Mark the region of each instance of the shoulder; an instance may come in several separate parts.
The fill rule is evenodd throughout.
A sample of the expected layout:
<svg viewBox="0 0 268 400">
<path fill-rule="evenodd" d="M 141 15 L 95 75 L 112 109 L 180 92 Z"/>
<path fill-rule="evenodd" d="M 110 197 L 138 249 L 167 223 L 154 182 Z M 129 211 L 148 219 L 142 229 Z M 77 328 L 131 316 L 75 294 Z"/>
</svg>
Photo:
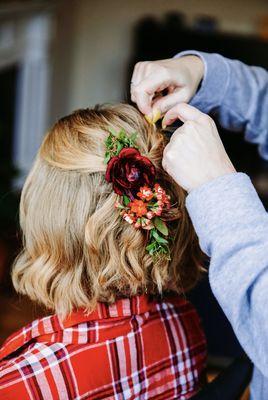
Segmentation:
<svg viewBox="0 0 268 400">
<path fill-rule="evenodd" d="M 10 399 L 22 399 L 22 400 L 31 398 L 28 392 L 27 388 L 27 384 L 24 380 L 24 375 L 20 368 L 19 364 L 12 360 L 4 360 L 0 362 L 0 398 L 3 400 Z"/>
<path fill-rule="evenodd" d="M 59 366 L 68 358 L 68 348 L 61 343 L 53 343 L 48 345 L 36 342 L 26 348 L 12 354 L 0 361 L 0 396 L 1 400 L 8 399 L 26 399 L 57 398 L 58 394 L 58 385 L 64 386 L 61 390 L 65 389 L 63 369 Z M 53 379 L 57 374 L 57 380 Z"/>
<path fill-rule="evenodd" d="M 180 335 L 184 337 L 186 343 L 188 348 L 190 348 L 193 346 L 201 345 L 205 349 L 206 345 L 206 341 L 205 334 L 203 328 L 201 319 L 197 312 L 195 308 L 190 301 L 186 299 L 184 295 L 180 295 L 174 294 L 165 297 L 162 302 L 159 302 L 159 310 L 164 321 L 170 321 L 166 323 L 175 325 Z"/>
</svg>

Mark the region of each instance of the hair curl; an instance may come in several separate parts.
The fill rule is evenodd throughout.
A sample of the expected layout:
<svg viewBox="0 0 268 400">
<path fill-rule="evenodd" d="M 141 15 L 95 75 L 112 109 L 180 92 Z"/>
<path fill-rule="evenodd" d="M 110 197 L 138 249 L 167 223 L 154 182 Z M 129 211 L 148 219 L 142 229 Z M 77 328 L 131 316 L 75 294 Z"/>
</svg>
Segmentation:
<svg viewBox="0 0 268 400">
<path fill-rule="evenodd" d="M 74 309 L 83 308 L 89 311 L 93 310 L 98 302 L 114 303 L 116 298 L 144 293 L 157 294 L 170 290 L 180 293 L 189 289 L 195 285 L 201 271 L 202 255 L 193 227 L 185 207 L 185 193 L 162 168 L 162 157 L 167 138 L 157 129 L 147 123 L 142 115 L 133 106 L 122 104 L 111 106 L 103 106 L 92 109 L 81 109 L 59 120 L 45 137 L 23 188 L 20 206 L 20 221 L 23 234 L 23 249 L 14 264 L 12 274 L 13 283 L 17 291 L 44 305 L 49 309 L 64 317 Z M 149 158 L 156 167 L 156 180 L 170 193 L 174 220 L 168 222 L 170 233 L 174 240 L 171 246 L 171 261 L 160 259 L 155 264 L 145 249 L 146 245 L 146 231 L 136 229 L 124 221 L 113 205 L 119 198 L 112 189 L 112 185 L 104 179 L 106 167 L 104 163 L 105 143 L 109 127 L 118 130 L 122 128 L 128 133 L 138 132 L 137 143 L 141 153 Z"/>
</svg>

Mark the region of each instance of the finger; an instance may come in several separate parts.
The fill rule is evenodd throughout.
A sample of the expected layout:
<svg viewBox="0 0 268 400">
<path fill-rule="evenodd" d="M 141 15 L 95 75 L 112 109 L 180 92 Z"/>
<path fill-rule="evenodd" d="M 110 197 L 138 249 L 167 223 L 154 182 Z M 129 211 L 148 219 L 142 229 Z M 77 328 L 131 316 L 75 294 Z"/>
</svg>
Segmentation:
<svg viewBox="0 0 268 400">
<path fill-rule="evenodd" d="M 136 85 L 140 82 L 141 78 L 141 71 L 143 68 L 143 64 L 144 66 L 145 62 L 139 62 L 135 64 L 133 72 L 131 79 L 131 84 L 132 82 L 135 86 Z"/>
<path fill-rule="evenodd" d="M 131 99 L 132 101 L 136 103 L 136 97 L 134 88 L 142 82 L 146 77 L 149 73 L 148 70 L 149 62 L 145 61 L 143 62 L 139 62 L 135 65 L 133 75 L 131 79 L 130 89 Z"/>
<path fill-rule="evenodd" d="M 162 115 L 179 103 L 187 101 L 187 91 L 183 88 L 178 90 L 174 92 L 165 96 L 158 97 L 153 103 L 153 109 L 159 109 Z"/>
<path fill-rule="evenodd" d="M 169 144 L 168 143 L 163 152 L 162 162 L 162 166 L 165 171 L 168 172 L 168 169 L 167 156 L 166 157 L 167 153 Z"/>
<path fill-rule="evenodd" d="M 137 105 L 138 109 L 145 115 L 151 115 L 152 113 L 152 105 L 151 107 L 153 95 L 151 95 L 143 91 L 138 92 L 140 93 L 134 92 L 133 100 Z"/>
<path fill-rule="evenodd" d="M 141 73 L 143 62 L 139 62 L 135 64 L 133 72 L 130 83 L 130 90 L 131 100 L 134 102 L 136 102 L 136 97 L 135 97 L 133 88 L 138 85 L 138 84 L 142 79 L 142 73 Z"/>
<path fill-rule="evenodd" d="M 188 120 L 193 121 L 197 121 L 202 117 L 206 115 L 200 111 L 196 108 L 188 104 L 184 103 L 181 103 L 168 110 L 164 117 L 162 122 L 162 126 L 165 127 L 171 124 L 178 119 L 182 121 L 182 122 L 186 122 Z"/>
<path fill-rule="evenodd" d="M 137 86 L 133 86 L 132 90 L 133 96 L 134 94 L 135 101 L 140 111 L 144 114 L 152 114 L 152 100 L 155 94 L 159 90 L 163 90 L 168 86 L 168 82 L 163 81 L 162 76 L 157 74 L 151 74 L 141 81 Z"/>
<path fill-rule="evenodd" d="M 172 144 L 169 143 L 165 148 L 163 154 L 162 161 L 162 165 L 165 171 L 170 175 L 170 166 L 174 164 L 175 160 L 174 159 L 174 152 L 171 151 L 172 147 Z"/>
</svg>

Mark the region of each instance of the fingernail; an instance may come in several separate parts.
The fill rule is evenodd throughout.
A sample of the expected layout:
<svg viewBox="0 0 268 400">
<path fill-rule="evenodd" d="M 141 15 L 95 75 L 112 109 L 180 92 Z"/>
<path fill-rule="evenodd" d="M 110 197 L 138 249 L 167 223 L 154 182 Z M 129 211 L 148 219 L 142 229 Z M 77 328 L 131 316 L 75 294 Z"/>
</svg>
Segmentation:
<svg viewBox="0 0 268 400">
<path fill-rule="evenodd" d="M 149 124 L 153 125 L 154 123 L 152 118 L 152 114 L 147 114 L 146 113 L 145 118 Z"/>
<path fill-rule="evenodd" d="M 161 113 L 159 109 L 155 109 L 154 111 L 153 109 L 153 114 L 152 121 L 154 125 L 161 117 Z"/>
</svg>

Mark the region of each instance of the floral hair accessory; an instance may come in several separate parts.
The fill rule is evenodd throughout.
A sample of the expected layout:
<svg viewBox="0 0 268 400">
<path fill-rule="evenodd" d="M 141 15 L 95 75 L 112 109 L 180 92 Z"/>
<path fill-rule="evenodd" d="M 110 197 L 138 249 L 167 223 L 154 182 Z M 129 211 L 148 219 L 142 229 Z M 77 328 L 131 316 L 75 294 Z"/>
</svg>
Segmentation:
<svg viewBox="0 0 268 400">
<path fill-rule="evenodd" d="M 118 156 L 113 156 L 109 161 L 106 172 L 106 180 L 113 183 L 113 188 L 116 193 L 122 196 L 124 194 L 128 195 L 133 200 L 142 185 L 148 185 L 154 182 L 155 178 L 155 167 L 148 158 L 142 156 L 137 148 L 130 147 L 128 148 L 124 148 L 119 152 Z"/>
<path fill-rule="evenodd" d="M 168 227 L 161 217 L 162 213 L 170 210 L 170 197 L 160 185 L 161 184 L 155 182 L 156 168 L 147 157 L 141 155 L 135 143 L 137 132 L 128 137 L 123 129 L 117 133 L 110 128 L 110 133 L 105 142 L 106 147 L 105 160 L 107 167 L 105 178 L 108 182 L 113 184 L 113 188 L 116 193 L 121 196 L 121 200 L 115 203 L 115 208 L 119 210 L 123 219 L 137 229 L 143 229 L 148 231 L 148 242 L 146 249 L 151 256 L 156 257 L 160 255 L 165 255 L 170 261 L 169 236 Z"/>
</svg>

